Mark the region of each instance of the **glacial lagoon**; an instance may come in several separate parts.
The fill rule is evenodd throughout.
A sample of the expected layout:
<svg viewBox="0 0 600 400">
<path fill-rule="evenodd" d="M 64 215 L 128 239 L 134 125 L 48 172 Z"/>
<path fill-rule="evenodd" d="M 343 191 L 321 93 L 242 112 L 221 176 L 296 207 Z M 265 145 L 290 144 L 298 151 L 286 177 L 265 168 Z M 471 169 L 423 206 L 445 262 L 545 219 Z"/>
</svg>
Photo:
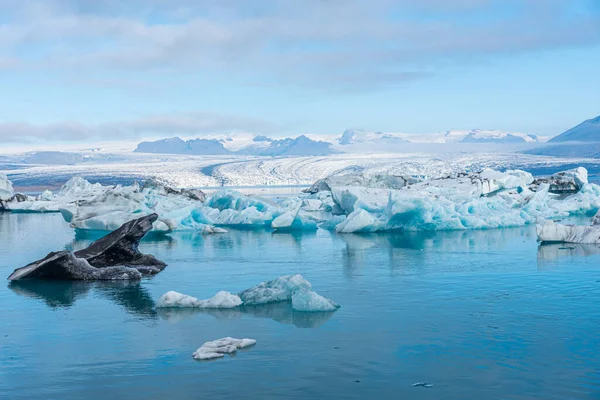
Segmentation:
<svg viewBox="0 0 600 400">
<path fill-rule="evenodd" d="M 600 318 L 600 245 L 538 245 L 534 226 L 518 228 L 445 232 L 337 235 L 323 230 L 300 234 L 230 229 L 227 234 L 209 235 L 186 233 L 148 236 L 139 248 L 170 264 L 161 274 L 137 283 L 111 282 L 7 282 L 0 286 L 0 399 L 101 399 L 302 398 L 460 399 L 464 398 L 543 399 L 600 398 L 600 339 L 596 333 Z M 235 310 L 156 310 L 156 300 L 170 289 L 207 299 L 220 290 L 238 292 L 260 282 L 296 272 L 305 276 L 318 292 L 342 305 L 335 313 L 295 313 L 287 303 Z M 103 234 L 74 232 L 59 214 L 0 214 L 0 272 L 5 278 L 14 270 L 57 249 L 82 249 Z M 206 341 L 228 336 L 254 338 L 258 345 L 212 362 L 195 361 L 191 354 Z"/>
</svg>

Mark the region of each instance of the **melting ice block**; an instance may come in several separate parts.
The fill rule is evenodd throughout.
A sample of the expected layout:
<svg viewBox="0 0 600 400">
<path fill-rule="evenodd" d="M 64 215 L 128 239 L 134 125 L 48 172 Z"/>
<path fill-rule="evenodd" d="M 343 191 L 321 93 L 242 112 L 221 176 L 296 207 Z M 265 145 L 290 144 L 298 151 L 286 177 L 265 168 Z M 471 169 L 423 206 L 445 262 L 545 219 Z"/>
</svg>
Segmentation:
<svg viewBox="0 0 600 400">
<path fill-rule="evenodd" d="M 231 354 L 237 352 L 238 349 L 246 348 L 254 345 L 258 342 L 253 339 L 239 339 L 228 337 L 212 341 L 210 341 L 205 343 L 192 354 L 193 358 L 197 360 L 209 360 L 224 357 L 225 354 Z"/>
<path fill-rule="evenodd" d="M 536 226 L 537 229 L 538 241 L 543 242 L 553 242 L 576 243 L 589 244 L 596 243 L 600 243 L 600 225 L 583 226 L 573 225 L 567 225 L 559 224 L 551 221 L 547 221 Z"/>
<path fill-rule="evenodd" d="M 313 291 L 310 283 L 298 274 L 285 276 L 269 281 L 263 282 L 236 295 L 223 291 L 219 292 L 212 298 L 205 300 L 199 300 L 194 297 L 173 291 L 169 291 L 160 297 L 157 304 L 157 308 L 234 308 L 240 306 L 254 306 L 280 302 L 290 301 L 293 310 L 308 312 L 316 312 L 335 311 L 339 306 L 335 302 L 320 295 Z"/>
<path fill-rule="evenodd" d="M 331 300 L 326 298 L 311 290 L 301 289 L 294 292 L 291 299 L 292 301 L 292 307 L 294 310 L 308 312 L 324 312 L 337 310 L 340 306 Z"/>
<path fill-rule="evenodd" d="M 6 175 L 0 173 L 0 201 L 6 201 L 10 199 L 14 196 L 14 192 L 12 182 L 8 179 Z"/>
<path fill-rule="evenodd" d="M 242 304 L 240 297 L 225 291 L 221 291 L 211 298 L 204 300 L 200 300 L 194 297 L 173 291 L 169 291 L 160 297 L 157 303 L 157 308 L 198 308 L 221 309 L 226 309 L 238 307 Z"/>
</svg>

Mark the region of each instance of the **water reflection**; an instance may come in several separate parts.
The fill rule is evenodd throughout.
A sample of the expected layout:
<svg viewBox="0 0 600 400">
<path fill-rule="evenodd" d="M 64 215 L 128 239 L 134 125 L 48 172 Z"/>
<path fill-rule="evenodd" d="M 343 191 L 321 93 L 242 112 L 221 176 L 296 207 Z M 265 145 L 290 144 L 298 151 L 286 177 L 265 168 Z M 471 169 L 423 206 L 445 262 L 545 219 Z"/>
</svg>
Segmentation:
<svg viewBox="0 0 600 400">
<path fill-rule="evenodd" d="M 403 270 L 407 268 L 431 268 L 434 262 L 438 261 L 441 253 L 467 256 L 472 254 L 483 253 L 491 254 L 506 251 L 514 244 L 530 241 L 535 237 L 535 230 L 530 226 L 513 228 L 480 230 L 434 231 L 416 232 L 400 231 L 366 234 L 347 234 L 337 235 L 345 244 L 342 253 L 342 260 L 346 275 L 352 277 L 364 268 L 371 267 L 377 258 L 376 263 L 386 262 L 392 270 Z"/>
<path fill-rule="evenodd" d="M 41 300 L 50 308 L 69 308 L 74 305 L 77 300 L 86 296 L 92 288 L 93 284 L 82 282 L 60 281 L 45 282 L 45 281 L 32 281 L 12 281 L 8 287 L 14 292 L 19 295 L 33 298 Z"/>
<path fill-rule="evenodd" d="M 22 296 L 34 298 L 43 301 L 49 308 L 70 308 L 80 299 L 89 295 L 91 291 L 106 299 L 111 301 L 120 306 L 127 312 L 137 316 L 155 318 L 156 314 L 154 301 L 148 292 L 139 282 L 117 281 L 93 282 L 71 281 L 46 281 L 25 280 L 21 281 L 13 281 L 7 286 L 15 293 Z"/>
<path fill-rule="evenodd" d="M 239 319 L 246 315 L 259 318 L 268 318 L 283 324 L 292 324 L 299 328 L 317 328 L 323 325 L 333 316 L 334 312 L 299 312 L 292 309 L 290 302 L 280 302 L 255 306 L 244 306 L 234 309 L 206 309 L 184 308 L 156 309 L 160 317 L 170 322 L 175 323 L 198 314 L 203 314 L 215 317 L 216 319 L 227 320 Z"/>
<path fill-rule="evenodd" d="M 151 318 L 158 316 L 170 322 L 176 322 L 198 314 L 206 314 L 221 320 L 239 319 L 246 315 L 259 318 L 268 318 L 283 324 L 291 324 L 301 328 L 317 328 L 324 324 L 333 316 L 334 312 L 299 312 L 292 309 L 290 302 L 284 302 L 268 304 L 257 306 L 245 306 L 234 309 L 191 309 L 187 308 L 157 309 L 154 301 L 149 293 L 139 282 L 117 281 L 95 282 L 69 281 L 12 281 L 8 286 L 15 294 L 40 300 L 52 309 L 61 308 L 70 308 L 80 299 L 84 298 L 93 293 L 120 306 L 127 312 L 138 317 Z"/>
<path fill-rule="evenodd" d="M 537 253 L 537 262 L 539 270 L 545 269 L 549 269 L 563 265 L 560 261 L 564 261 L 564 259 L 570 259 L 600 255 L 600 244 L 584 244 L 562 243 L 552 243 L 548 244 L 540 244 Z"/>
</svg>

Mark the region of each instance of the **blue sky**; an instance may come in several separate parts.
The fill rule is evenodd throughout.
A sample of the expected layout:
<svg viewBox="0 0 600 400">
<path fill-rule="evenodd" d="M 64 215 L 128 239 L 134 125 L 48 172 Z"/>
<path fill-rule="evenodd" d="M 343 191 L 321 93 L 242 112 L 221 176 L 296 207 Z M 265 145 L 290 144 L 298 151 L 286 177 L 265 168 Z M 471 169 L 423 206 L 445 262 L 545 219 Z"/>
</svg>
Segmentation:
<svg viewBox="0 0 600 400">
<path fill-rule="evenodd" d="M 0 143 L 7 145 L 37 142 L 85 142 L 143 137 L 185 136 L 243 131 L 274 135 L 315 134 L 339 134 L 346 128 L 418 133 L 471 128 L 511 130 L 552 136 L 600 112 L 600 0 L 302 0 L 193 0 L 56 0 L 32 1 L 0 0 Z"/>
</svg>

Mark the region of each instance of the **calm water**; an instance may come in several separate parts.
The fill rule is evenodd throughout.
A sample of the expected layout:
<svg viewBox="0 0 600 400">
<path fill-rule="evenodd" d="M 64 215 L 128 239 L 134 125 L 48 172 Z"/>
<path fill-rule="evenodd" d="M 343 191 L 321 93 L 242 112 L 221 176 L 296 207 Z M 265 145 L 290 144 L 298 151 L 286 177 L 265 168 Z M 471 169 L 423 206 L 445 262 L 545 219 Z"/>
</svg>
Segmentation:
<svg viewBox="0 0 600 400">
<path fill-rule="evenodd" d="M 272 234 L 268 232 L 236 231 L 217 236 L 181 235 L 146 240 L 140 248 L 168 262 L 170 267 L 154 278 L 132 285 L 117 283 L 36 283 L 0 286 L 0 399 L 84 399 L 313 398 L 454 399 L 600 399 L 599 335 L 600 313 L 600 248 L 595 246 L 538 246 L 532 228 L 410 235 L 335 236 L 326 232 L 304 235 Z M 294 314 L 286 304 L 244 312 L 156 312 L 153 304 L 164 291 L 175 290 L 201 297 L 210 297 L 218 290 L 238 291 L 264 280 L 299 272 L 312 282 L 316 290 L 343 305 L 335 314 Z M 96 237 L 76 235 L 58 215 L 0 214 L 0 274 L 7 277 L 13 269 L 61 248 L 81 248 Z M 214 362 L 195 362 L 190 354 L 204 342 L 225 336 L 257 338 L 258 346 Z M 433 384 L 433 388 L 412 387 L 419 380 Z"/>
</svg>

